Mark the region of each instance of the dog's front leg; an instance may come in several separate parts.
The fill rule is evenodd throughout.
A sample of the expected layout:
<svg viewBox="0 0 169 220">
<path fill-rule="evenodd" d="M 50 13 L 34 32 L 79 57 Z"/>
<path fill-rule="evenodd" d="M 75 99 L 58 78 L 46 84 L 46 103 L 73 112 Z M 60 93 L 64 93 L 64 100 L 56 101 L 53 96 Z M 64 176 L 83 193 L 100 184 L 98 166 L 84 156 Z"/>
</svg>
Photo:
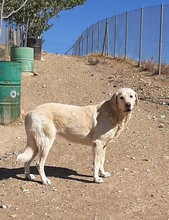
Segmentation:
<svg viewBox="0 0 169 220">
<path fill-rule="evenodd" d="M 105 171 L 104 168 L 105 157 L 106 151 L 106 144 L 103 148 L 102 161 L 101 159 L 100 170 L 101 176 L 103 176 L 105 178 L 111 176 L 111 174 L 110 173 Z"/>
<path fill-rule="evenodd" d="M 101 183 L 103 182 L 103 178 L 99 177 L 99 171 L 101 167 L 104 167 L 100 164 L 102 164 L 104 155 L 104 147 L 103 143 L 99 140 L 95 140 L 97 141 L 94 141 L 93 146 L 93 158 L 94 168 L 93 172 L 95 173 L 93 173 L 94 181 L 97 183 Z"/>
</svg>

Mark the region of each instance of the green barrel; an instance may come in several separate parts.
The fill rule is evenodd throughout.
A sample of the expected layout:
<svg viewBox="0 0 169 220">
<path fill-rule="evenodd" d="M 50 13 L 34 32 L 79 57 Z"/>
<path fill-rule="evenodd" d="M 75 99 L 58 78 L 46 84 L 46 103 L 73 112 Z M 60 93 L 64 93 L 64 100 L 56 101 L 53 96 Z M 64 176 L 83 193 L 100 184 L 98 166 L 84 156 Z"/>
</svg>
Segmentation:
<svg viewBox="0 0 169 220">
<path fill-rule="evenodd" d="M 34 50 L 33 48 L 25 47 L 11 47 L 11 54 L 10 52 L 11 57 L 11 61 L 14 61 L 21 62 L 21 71 L 24 72 L 33 72 L 34 66 Z"/>
<path fill-rule="evenodd" d="M 8 124 L 14 122 L 16 119 L 20 117 L 20 108 L 21 80 L 21 63 L 17 62 L 1 61 L 0 62 L 0 124 Z"/>
</svg>

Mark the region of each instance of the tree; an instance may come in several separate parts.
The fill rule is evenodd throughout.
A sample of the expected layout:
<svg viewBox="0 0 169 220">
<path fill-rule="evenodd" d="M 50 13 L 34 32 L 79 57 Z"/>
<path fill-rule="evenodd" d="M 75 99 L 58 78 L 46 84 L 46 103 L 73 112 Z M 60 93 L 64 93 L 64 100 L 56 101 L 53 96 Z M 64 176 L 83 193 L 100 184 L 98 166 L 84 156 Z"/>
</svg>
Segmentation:
<svg viewBox="0 0 169 220">
<path fill-rule="evenodd" d="M 17 6 L 19 7 L 15 10 L 10 11 L 8 15 L 4 15 L 3 12 L 4 12 L 4 8 L 5 0 L 1 0 L 3 1 L 0 3 L 0 35 L 1 37 L 2 24 L 2 20 L 5 19 L 9 18 L 11 15 L 17 12 L 25 5 L 28 0 L 24 0 L 24 2 L 19 6 Z"/>
<path fill-rule="evenodd" d="M 27 37 L 40 37 L 43 33 L 44 32 L 51 28 L 53 26 L 52 22 L 50 25 L 49 20 L 53 17 L 58 17 L 60 11 L 65 10 L 71 9 L 78 5 L 82 5 L 86 0 L 34 0 L 30 0 L 26 2 L 26 4 L 19 11 L 10 15 L 7 19 L 9 21 L 17 23 L 15 24 L 20 24 L 25 26 L 27 34 Z M 16 11 L 16 10 L 20 5 L 24 3 L 25 0 L 5 0 L 4 9 L 4 14 L 9 14 L 11 10 L 12 11 Z"/>
</svg>

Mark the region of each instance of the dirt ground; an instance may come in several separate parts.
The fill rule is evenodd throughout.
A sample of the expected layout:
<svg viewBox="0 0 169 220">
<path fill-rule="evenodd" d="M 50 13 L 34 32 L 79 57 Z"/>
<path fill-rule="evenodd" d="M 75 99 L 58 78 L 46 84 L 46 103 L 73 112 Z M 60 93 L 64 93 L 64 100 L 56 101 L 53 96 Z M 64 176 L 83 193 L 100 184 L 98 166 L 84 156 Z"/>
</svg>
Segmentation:
<svg viewBox="0 0 169 220">
<path fill-rule="evenodd" d="M 40 104 L 47 102 L 56 102 L 80 105 L 88 105 L 95 104 L 110 98 L 113 93 L 120 87 L 132 87 L 138 94 L 140 100 L 127 127 L 122 133 L 119 138 L 108 146 L 105 167 L 112 174 L 110 178 L 105 179 L 104 184 L 99 184 L 93 183 L 92 172 L 92 151 L 90 147 L 71 143 L 61 138 L 56 140 L 47 160 L 45 170 L 47 175 L 52 181 L 52 186 L 45 186 L 40 183 L 40 178 L 35 167 L 35 162 L 32 163 L 32 172 L 37 178 L 33 181 L 25 181 L 23 173 L 23 164 L 16 163 L 16 156 L 24 150 L 26 143 L 26 137 L 24 127 L 24 116 L 16 122 L 7 126 L 0 125 L 0 219 L 4 220 L 13 219 L 21 220 L 26 219 L 45 220 L 49 219 L 56 220 L 131 220 L 169 220 L 169 76 L 153 76 L 147 72 L 140 72 L 139 69 L 128 63 L 107 58 L 103 58 L 99 57 L 99 64 L 93 65 L 87 58 L 69 57 L 49 54 L 44 56 L 44 60 L 35 62 L 36 75 L 33 76 L 27 73 L 22 75 L 22 94 L 21 101 L 25 114 L 31 109 Z"/>
</svg>

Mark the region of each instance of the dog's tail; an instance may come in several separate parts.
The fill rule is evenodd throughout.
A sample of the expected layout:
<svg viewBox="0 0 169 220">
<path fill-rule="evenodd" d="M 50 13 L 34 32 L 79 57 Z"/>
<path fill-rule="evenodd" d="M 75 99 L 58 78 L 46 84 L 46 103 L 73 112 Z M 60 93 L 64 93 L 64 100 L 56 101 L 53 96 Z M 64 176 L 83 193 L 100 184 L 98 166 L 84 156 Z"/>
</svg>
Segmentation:
<svg viewBox="0 0 169 220">
<path fill-rule="evenodd" d="M 17 160 L 15 161 L 25 163 L 31 160 L 32 160 L 33 156 L 34 158 L 35 153 L 33 149 L 30 147 L 28 145 L 24 152 L 20 154 L 17 156 Z"/>
</svg>

